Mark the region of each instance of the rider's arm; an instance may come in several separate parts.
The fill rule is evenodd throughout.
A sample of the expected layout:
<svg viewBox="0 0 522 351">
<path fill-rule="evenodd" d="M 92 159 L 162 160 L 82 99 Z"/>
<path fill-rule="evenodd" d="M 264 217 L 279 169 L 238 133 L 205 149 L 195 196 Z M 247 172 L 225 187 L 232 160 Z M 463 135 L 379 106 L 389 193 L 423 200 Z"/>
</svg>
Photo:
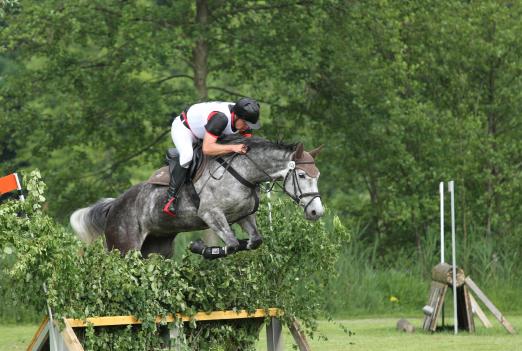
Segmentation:
<svg viewBox="0 0 522 351">
<path fill-rule="evenodd" d="M 225 154 L 233 152 L 242 153 L 246 153 L 246 147 L 242 144 L 218 144 L 216 138 L 207 132 L 204 137 L 203 142 L 202 150 L 205 155 L 216 156 Z"/>
<path fill-rule="evenodd" d="M 203 142 L 202 150 L 205 155 L 214 156 L 221 155 L 233 152 L 244 153 L 243 150 L 244 148 L 246 152 L 246 148 L 241 144 L 218 144 L 217 141 L 218 138 L 226 128 L 228 122 L 228 118 L 224 114 L 220 112 L 216 113 L 212 112 L 207 123 L 205 126 L 206 132 L 204 137 Z"/>
</svg>

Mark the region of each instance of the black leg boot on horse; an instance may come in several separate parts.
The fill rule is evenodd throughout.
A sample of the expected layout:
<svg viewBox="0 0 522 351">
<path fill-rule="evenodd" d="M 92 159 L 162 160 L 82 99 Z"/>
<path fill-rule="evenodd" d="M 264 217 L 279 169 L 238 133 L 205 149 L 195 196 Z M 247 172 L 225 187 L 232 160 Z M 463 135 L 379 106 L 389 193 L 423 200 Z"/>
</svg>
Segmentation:
<svg viewBox="0 0 522 351">
<path fill-rule="evenodd" d="M 167 191 L 168 199 L 166 204 L 163 209 L 163 212 L 173 217 L 176 217 L 176 203 L 177 197 L 184 183 L 185 183 L 188 171 L 188 168 L 182 167 L 177 161 L 171 173 L 169 187 Z"/>
<path fill-rule="evenodd" d="M 207 259 L 214 259 L 218 258 L 225 257 L 238 251 L 243 251 L 248 250 L 248 239 L 239 239 L 239 245 L 237 249 L 233 251 L 229 251 L 226 247 L 212 246 L 206 246 L 204 242 L 200 238 L 196 241 L 190 243 L 189 248 L 192 253 L 200 254 Z"/>
</svg>

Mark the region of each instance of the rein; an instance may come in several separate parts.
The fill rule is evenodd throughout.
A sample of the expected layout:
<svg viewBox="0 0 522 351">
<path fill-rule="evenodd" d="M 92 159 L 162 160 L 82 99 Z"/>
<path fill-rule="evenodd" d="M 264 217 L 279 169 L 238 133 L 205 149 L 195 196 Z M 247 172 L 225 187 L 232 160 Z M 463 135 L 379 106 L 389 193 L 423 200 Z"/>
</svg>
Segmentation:
<svg viewBox="0 0 522 351">
<path fill-rule="evenodd" d="M 257 189 L 259 188 L 258 184 L 255 184 L 247 180 L 238 173 L 231 165 L 232 161 L 240 154 L 235 154 L 230 157 L 230 164 L 221 157 L 217 157 L 216 160 L 225 170 L 225 172 L 227 171 L 243 185 L 251 189 L 251 194 L 254 198 L 255 202 L 254 207 L 252 211 L 246 215 L 238 219 L 238 221 L 254 213 L 258 210 L 259 206 L 259 198 L 257 193 Z M 215 179 L 213 175 L 210 172 L 210 176 Z"/>
<path fill-rule="evenodd" d="M 301 188 L 298 181 L 298 176 L 296 170 L 300 164 L 315 164 L 315 161 L 290 161 L 288 165 L 290 169 L 283 181 L 282 185 L 268 173 L 247 154 L 243 154 L 255 167 L 270 179 L 271 184 L 268 188 L 267 192 L 272 190 L 276 185 L 293 200 L 296 204 L 300 204 L 302 199 L 308 197 L 312 197 L 304 206 L 304 212 L 315 198 L 320 198 L 321 196 L 319 192 L 312 192 L 304 193 Z M 251 215 L 257 211 L 259 204 L 259 199 L 256 191 L 259 187 L 259 184 L 255 184 L 247 180 L 238 173 L 231 165 L 234 160 L 240 154 L 234 154 L 227 161 L 221 157 L 217 157 L 215 160 L 224 168 L 225 172 L 228 172 L 242 184 L 250 189 L 255 199 L 255 205 L 253 211 L 246 216 Z M 293 194 L 286 190 L 286 185 L 290 178 L 291 179 L 294 192 Z M 220 179 L 223 175 L 219 178 L 215 177 L 209 169 L 210 176 L 215 179 Z M 207 184 L 205 183 L 203 187 Z"/>
<path fill-rule="evenodd" d="M 244 154 L 249 161 L 256 166 L 257 169 L 267 176 L 272 184 L 269 189 L 269 191 L 276 185 L 293 200 L 298 204 L 300 204 L 302 199 L 306 197 L 312 197 L 304 206 L 304 212 L 315 198 L 320 198 L 321 196 L 319 192 L 315 192 L 303 193 L 297 179 L 298 176 L 296 170 L 297 169 L 296 165 L 303 164 L 315 164 L 315 161 L 290 161 L 289 166 L 290 170 L 286 175 L 283 181 L 282 185 L 278 183 L 276 179 L 273 178 L 247 154 Z M 291 175 L 294 194 L 291 193 L 286 190 L 286 184 L 290 176 Z"/>
</svg>

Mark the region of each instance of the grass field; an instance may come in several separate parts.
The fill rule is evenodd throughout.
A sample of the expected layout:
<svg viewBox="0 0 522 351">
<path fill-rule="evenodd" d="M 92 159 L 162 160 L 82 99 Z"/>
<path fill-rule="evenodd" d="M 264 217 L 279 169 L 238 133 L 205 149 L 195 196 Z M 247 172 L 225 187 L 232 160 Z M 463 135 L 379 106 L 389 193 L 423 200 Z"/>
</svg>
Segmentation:
<svg viewBox="0 0 522 351">
<path fill-rule="evenodd" d="M 343 350 L 356 351 L 419 351 L 438 351 L 454 349 L 461 351 L 522 351 L 522 334 L 511 336 L 493 318 L 489 317 L 495 327 L 491 329 L 484 329 L 476 319 L 477 331 L 474 335 L 463 333 L 456 336 L 449 332 L 427 334 L 419 330 L 422 322 L 420 318 L 407 319 L 418 329 L 415 334 L 398 333 L 395 329 L 395 324 L 399 317 L 394 318 L 373 318 L 342 320 L 337 320 L 335 323 L 344 325 L 353 335 L 346 334 L 338 325 L 324 321 L 319 322 L 319 333 L 312 340 L 308 340 L 313 351 L 339 351 Z M 37 329 L 37 325 L 0 325 L 0 351 L 8 351 L 25 350 L 32 336 Z M 506 316 L 517 331 L 522 331 L 522 316 Z M 293 350 L 292 336 L 285 330 L 284 338 L 285 344 L 285 350 Z M 266 350 L 265 332 L 263 330 L 256 350 Z M 319 335 L 326 336 L 328 340 L 318 340 Z"/>
<path fill-rule="evenodd" d="M 26 350 L 27 347 L 38 327 L 38 325 L 0 325 L 0 351 L 11 351 Z"/>
<path fill-rule="evenodd" d="M 494 326 L 492 329 L 485 329 L 476 318 L 477 332 L 473 335 L 464 332 L 456 336 L 449 332 L 430 334 L 425 333 L 421 330 L 422 318 L 407 318 L 415 326 L 416 332 L 412 334 L 400 333 L 395 330 L 395 325 L 399 317 L 396 318 L 377 318 L 345 320 L 337 320 L 336 323 L 340 323 L 353 333 L 351 336 L 345 333 L 339 326 L 326 322 L 319 322 L 319 332 L 326 336 L 329 340 L 308 340 L 313 351 L 342 351 L 346 350 L 353 351 L 437 351 L 448 350 L 471 351 L 522 351 L 522 333 L 514 336 L 507 333 L 494 318 L 489 317 Z M 522 316 L 505 316 L 517 331 L 522 331 Z M 289 332 L 285 331 L 284 339 L 285 343 L 285 350 L 292 350 L 292 338 Z M 266 350 L 265 337 L 262 333 L 257 350 Z"/>
</svg>

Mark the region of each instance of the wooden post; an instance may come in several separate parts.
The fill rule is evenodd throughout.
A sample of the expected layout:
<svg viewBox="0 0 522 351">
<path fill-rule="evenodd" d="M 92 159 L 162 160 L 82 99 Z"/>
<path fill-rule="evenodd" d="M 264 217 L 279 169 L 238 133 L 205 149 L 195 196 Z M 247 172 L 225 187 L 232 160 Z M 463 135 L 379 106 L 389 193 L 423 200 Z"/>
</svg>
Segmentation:
<svg viewBox="0 0 522 351">
<path fill-rule="evenodd" d="M 488 308 L 493 314 L 496 318 L 504 327 L 510 334 L 516 334 L 516 332 L 512 325 L 505 318 L 502 314 L 480 289 L 472 280 L 469 276 L 465 279 L 465 283 Z"/>
<path fill-rule="evenodd" d="M 48 317 L 45 317 L 42 321 L 37 331 L 33 337 L 28 347 L 27 346 L 27 351 L 37 351 L 43 343 L 43 340 L 47 338 L 48 337 L 49 323 Z"/>
<path fill-rule="evenodd" d="M 311 351 L 311 349 L 304 334 L 301 329 L 300 325 L 297 320 L 296 321 L 295 319 L 289 327 L 290 331 L 293 336 L 296 343 L 299 348 L 300 351 Z"/>
<path fill-rule="evenodd" d="M 272 317 L 270 322 L 266 329 L 267 333 L 267 351 L 283 351 L 284 347 L 282 333 L 282 326 L 280 321 L 276 318 Z"/>
<path fill-rule="evenodd" d="M 456 280 L 455 284 L 453 283 L 452 270 L 452 266 L 446 263 L 442 263 L 435 266 L 432 270 L 432 280 L 445 284 L 452 285 L 456 285 L 454 286 L 459 287 L 464 284 L 465 276 L 464 271 L 460 268 L 456 267 Z"/>
<path fill-rule="evenodd" d="M 430 292 L 429 300 L 427 305 L 430 306 L 432 311 L 431 314 L 427 314 L 424 319 L 423 325 L 423 329 L 427 331 L 435 331 L 437 326 L 437 320 L 443 304 L 448 285 L 447 284 L 435 281 L 432 281 L 431 285 Z"/>
<path fill-rule="evenodd" d="M 473 313 L 475 313 L 485 328 L 491 328 L 492 326 L 491 322 L 489 320 L 471 293 L 469 296 L 472 308 Z"/>
<path fill-rule="evenodd" d="M 65 327 L 62 332 L 63 342 L 66 346 L 66 350 L 71 351 L 84 351 L 84 350 L 75 333 L 72 328 L 69 324 L 67 320 L 67 319 L 64 318 Z"/>
</svg>

